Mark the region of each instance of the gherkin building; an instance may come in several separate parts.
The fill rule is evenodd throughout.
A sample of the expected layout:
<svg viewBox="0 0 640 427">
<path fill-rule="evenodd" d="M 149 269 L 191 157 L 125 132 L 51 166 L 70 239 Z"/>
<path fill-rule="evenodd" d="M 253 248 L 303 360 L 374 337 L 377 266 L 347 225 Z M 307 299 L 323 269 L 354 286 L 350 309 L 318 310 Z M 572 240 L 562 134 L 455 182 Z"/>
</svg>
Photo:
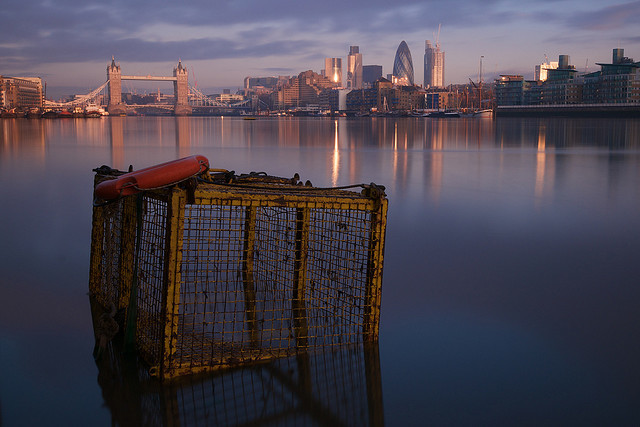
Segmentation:
<svg viewBox="0 0 640 427">
<path fill-rule="evenodd" d="M 411 54 L 407 43 L 403 40 L 398 47 L 395 58 L 394 62 L 393 73 L 394 76 L 401 80 L 405 78 L 409 85 L 414 85 L 414 72 Z"/>
</svg>

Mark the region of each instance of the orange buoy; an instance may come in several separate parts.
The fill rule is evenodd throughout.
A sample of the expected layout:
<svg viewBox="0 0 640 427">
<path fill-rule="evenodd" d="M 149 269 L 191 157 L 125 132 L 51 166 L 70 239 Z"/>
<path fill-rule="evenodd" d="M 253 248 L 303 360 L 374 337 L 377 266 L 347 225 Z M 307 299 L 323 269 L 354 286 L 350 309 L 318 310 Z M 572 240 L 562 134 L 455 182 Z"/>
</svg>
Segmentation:
<svg viewBox="0 0 640 427">
<path fill-rule="evenodd" d="M 95 188 L 94 192 L 95 196 L 103 200 L 112 200 L 122 196 L 131 195 L 143 190 L 148 190 L 172 185 L 203 172 L 209 168 L 209 163 L 207 158 L 201 155 L 195 155 L 164 163 L 124 174 L 112 179 L 101 182 Z"/>
</svg>

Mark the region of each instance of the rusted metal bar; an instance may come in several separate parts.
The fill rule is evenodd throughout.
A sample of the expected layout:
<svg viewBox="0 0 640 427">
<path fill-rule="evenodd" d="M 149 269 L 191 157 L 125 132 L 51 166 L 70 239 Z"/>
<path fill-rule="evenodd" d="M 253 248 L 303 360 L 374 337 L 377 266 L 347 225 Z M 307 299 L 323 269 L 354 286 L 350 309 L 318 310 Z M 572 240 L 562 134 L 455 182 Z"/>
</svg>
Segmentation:
<svg viewBox="0 0 640 427">
<path fill-rule="evenodd" d="M 258 347 L 258 332 L 256 318 L 256 295 L 254 279 L 254 255 L 256 232 L 255 232 L 257 208 L 254 206 L 247 206 L 245 210 L 244 241 L 242 267 L 244 291 L 244 299 L 245 319 L 249 330 L 250 340 L 252 347 Z"/>
<path fill-rule="evenodd" d="M 310 219 L 310 208 L 296 208 L 295 254 L 293 291 L 292 302 L 293 321 L 297 349 L 306 349 L 308 346 L 308 332 L 306 304 L 305 298 L 307 261 L 308 252 Z"/>
</svg>

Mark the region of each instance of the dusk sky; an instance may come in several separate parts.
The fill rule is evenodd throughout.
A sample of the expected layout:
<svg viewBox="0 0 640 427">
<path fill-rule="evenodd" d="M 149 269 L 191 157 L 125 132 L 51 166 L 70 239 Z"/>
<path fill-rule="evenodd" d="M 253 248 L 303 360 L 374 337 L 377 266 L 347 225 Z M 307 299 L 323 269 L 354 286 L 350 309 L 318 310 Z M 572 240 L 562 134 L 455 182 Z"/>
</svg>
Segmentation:
<svg viewBox="0 0 640 427">
<path fill-rule="evenodd" d="M 548 0 L 527 1 L 471 0 L 377 0 L 348 2 L 331 0 L 308 2 L 276 0 L 192 1 L 125 0 L 96 2 L 88 0 L 25 0 L 4 2 L 0 8 L 0 76 L 40 76 L 47 82 L 50 97 L 76 93 L 85 93 L 106 82 L 106 67 L 113 55 L 126 75 L 170 75 L 179 58 L 190 72 L 189 81 L 208 93 L 218 89 L 242 87 L 244 76 L 294 75 L 309 69 L 320 72 L 325 57 L 342 57 L 345 65 L 350 44 L 360 46 L 364 65 L 382 64 L 384 74 L 391 73 L 396 49 L 403 39 L 408 43 L 413 59 L 416 83 L 423 83 L 424 40 L 432 40 L 441 23 L 440 44 L 445 53 L 445 84 L 468 82 L 469 77 L 477 81 L 481 54 L 485 80 L 500 74 L 521 74 L 531 80 L 535 64 L 541 63 L 546 55 L 555 62 L 560 54 L 570 55 L 570 61 L 579 71 L 599 69 L 596 62 L 611 62 L 612 48 L 623 47 L 626 55 L 640 61 L 640 1 Z M 170 84 L 160 83 L 160 90 L 172 92 Z"/>
</svg>

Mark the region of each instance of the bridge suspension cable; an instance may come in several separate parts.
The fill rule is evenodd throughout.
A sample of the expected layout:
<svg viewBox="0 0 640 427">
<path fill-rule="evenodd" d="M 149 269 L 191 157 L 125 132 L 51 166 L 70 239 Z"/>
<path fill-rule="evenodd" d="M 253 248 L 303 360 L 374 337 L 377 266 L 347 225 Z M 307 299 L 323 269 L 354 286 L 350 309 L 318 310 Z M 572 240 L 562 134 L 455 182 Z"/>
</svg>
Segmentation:
<svg viewBox="0 0 640 427">
<path fill-rule="evenodd" d="M 210 106 L 228 108 L 236 108 L 249 107 L 251 104 L 251 99 L 248 99 L 234 103 L 228 103 L 222 102 L 205 95 L 198 89 L 193 86 L 189 85 L 189 94 L 191 98 L 199 106 Z"/>
<path fill-rule="evenodd" d="M 64 108 L 76 106 L 84 105 L 89 103 L 96 98 L 99 93 L 108 85 L 110 81 L 108 80 L 97 88 L 93 90 L 87 94 L 77 95 L 74 100 L 62 103 L 46 100 L 44 102 L 44 107 L 59 108 Z"/>
</svg>

